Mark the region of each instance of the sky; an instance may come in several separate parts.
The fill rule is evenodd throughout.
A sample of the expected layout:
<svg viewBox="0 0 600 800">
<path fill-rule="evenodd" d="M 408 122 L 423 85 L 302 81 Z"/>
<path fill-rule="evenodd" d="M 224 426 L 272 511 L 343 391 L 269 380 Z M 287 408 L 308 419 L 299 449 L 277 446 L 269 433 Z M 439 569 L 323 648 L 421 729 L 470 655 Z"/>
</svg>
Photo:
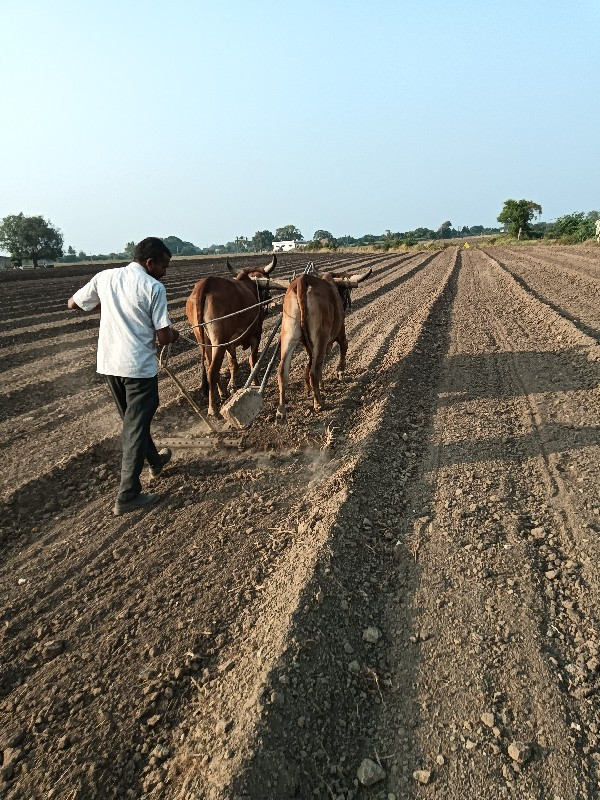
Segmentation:
<svg viewBox="0 0 600 800">
<path fill-rule="evenodd" d="M 598 77 L 600 73 L 600 0 L 524 0 L 443 2 L 439 0 L 232 0 L 0 0 L 2 115 L 0 126 L 0 218 L 10 214 L 42 215 L 63 232 L 65 244 L 88 253 L 110 253 L 149 235 L 174 235 L 202 247 L 294 223 L 307 239 L 319 228 L 339 236 L 438 227 L 448 219 L 455 226 L 493 225 L 507 197 L 540 203 L 546 222 L 563 214 L 600 208 L 600 185 Z"/>
</svg>

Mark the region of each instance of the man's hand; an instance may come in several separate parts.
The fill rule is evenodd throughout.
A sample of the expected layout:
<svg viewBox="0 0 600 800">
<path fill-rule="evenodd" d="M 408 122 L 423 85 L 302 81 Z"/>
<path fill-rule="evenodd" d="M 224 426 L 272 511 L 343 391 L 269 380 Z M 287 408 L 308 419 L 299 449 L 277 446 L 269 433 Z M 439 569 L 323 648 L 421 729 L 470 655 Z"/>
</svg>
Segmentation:
<svg viewBox="0 0 600 800">
<path fill-rule="evenodd" d="M 170 327 L 166 327 L 158 330 L 157 329 L 156 336 L 159 346 L 163 347 L 169 344 L 176 342 L 179 337 L 179 332 L 175 329 Z"/>
</svg>

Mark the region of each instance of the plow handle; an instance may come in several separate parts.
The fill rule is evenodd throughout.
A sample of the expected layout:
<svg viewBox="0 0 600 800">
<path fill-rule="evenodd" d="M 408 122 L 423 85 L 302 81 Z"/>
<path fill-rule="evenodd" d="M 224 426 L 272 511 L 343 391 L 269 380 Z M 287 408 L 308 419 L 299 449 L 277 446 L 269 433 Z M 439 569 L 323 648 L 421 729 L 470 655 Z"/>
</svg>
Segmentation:
<svg viewBox="0 0 600 800">
<path fill-rule="evenodd" d="M 256 363 L 252 369 L 248 378 L 243 387 L 245 389 L 249 387 L 256 374 L 269 347 L 282 322 L 282 315 L 281 315 L 270 334 L 265 346 Z"/>
<path fill-rule="evenodd" d="M 260 394 L 263 394 L 269 377 L 273 368 L 274 363 L 278 352 L 278 347 L 276 346 L 271 357 L 264 374 L 259 390 Z"/>
</svg>

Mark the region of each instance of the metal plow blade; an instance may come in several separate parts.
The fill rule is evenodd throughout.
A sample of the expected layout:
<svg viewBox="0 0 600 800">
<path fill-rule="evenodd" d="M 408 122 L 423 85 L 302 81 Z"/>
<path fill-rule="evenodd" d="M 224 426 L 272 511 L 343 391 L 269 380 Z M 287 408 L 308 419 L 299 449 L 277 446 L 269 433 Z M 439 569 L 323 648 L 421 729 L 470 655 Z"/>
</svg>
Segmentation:
<svg viewBox="0 0 600 800">
<path fill-rule="evenodd" d="M 257 387 L 241 388 L 221 407 L 221 413 L 233 428 L 242 429 L 249 427 L 256 417 L 260 414 L 263 404 L 263 396 L 261 391 Z"/>
<path fill-rule="evenodd" d="M 239 450 L 243 445 L 243 435 L 235 431 L 229 431 L 211 435 L 201 430 L 196 429 L 172 436 L 160 436 L 160 444 L 175 450 L 193 450 L 208 454 L 216 452 L 218 450 Z"/>
<path fill-rule="evenodd" d="M 211 436 L 204 433 L 190 433 L 183 435 L 160 437 L 161 445 L 177 450 L 187 450 L 200 451 L 207 454 L 212 453 L 220 449 L 239 449 L 242 443 L 242 436 L 231 431 L 231 435 L 221 436 Z"/>
<path fill-rule="evenodd" d="M 276 358 L 280 350 L 280 344 L 276 344 L 259 388 L 246 385 L 241 390 L 237 391 L 221 409 L 222 414 L 232 427 L 239 429 L 244 429 L 250 426 L 254 420 L 260 413 L 262 409 L 265 388 Z M 266 353 L 266 347 L 263 352 Z"/>
</svg>

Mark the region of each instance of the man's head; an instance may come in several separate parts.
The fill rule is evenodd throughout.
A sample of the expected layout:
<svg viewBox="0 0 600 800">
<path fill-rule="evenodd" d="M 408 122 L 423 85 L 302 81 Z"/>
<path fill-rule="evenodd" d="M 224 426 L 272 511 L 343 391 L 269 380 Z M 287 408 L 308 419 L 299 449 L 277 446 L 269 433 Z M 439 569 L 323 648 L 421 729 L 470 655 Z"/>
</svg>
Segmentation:
<svg viewBox="0 0 600 800">
<path fill-rule="evenodd" d="M 150 275 L 160 281 L 165 275 L 172 253 L 160 238 L 154 237 L 147 237 L 138 243 L 135 249 L 134 256 L 134 261 L 143 266 Z"/>
</svg>

